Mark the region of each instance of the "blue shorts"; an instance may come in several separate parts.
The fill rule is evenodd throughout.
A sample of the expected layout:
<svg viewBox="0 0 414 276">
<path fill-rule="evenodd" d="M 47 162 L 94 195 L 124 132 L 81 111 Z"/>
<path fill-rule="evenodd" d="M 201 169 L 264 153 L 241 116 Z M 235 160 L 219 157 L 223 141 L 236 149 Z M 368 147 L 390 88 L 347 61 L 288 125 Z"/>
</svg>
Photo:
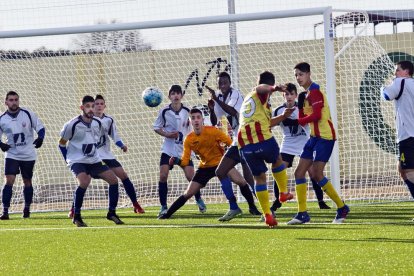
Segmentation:
<svg viewBox="0 0 414 276">
<path fill-rule="evenodd" d="M 83 163 L 76 163 L 72 164 L 70 169 L 75 176 L 79 175 L 81 173 L 85 173 L 89 175 L 94 178 L 99 178 L 99 174 L 100 174 L 110 169 L 109 168 L 108 166 L 102 162 L 98 162 L 98 163 L 89 164 Z"/>
<path fill-rule="evenodd" d="M 5 158 L 5 175 L 13 175 L 15 176 L 21 172 L 23 180 L 24 179 L 32 179 L 33 175 L 33 171 L 35 163 L 35 161 L 22 161 L 9 158 Z"/>
<path fill-rule="evenodd" d="M 279 147 L 274 137 L 269 139 L 262 142 L 257 143 L 253 144 L 249 144 L 240 149 L 240 153 L 245 160 L 252 172 L 253 176 L 258 176 L 264 173 L 268 170 L 266 163 L 276 163 L 280 152 Z"/>
<path fill-rule="evenodd" d="M 123 166 L 115 159 L 105 159 L 101 160 L 110 168 L 114 168 L 121 167 Z"/>
<path fill-rule="evenodd" d="M 310 138 L 305 145 L 302 153 L 300 157 L 304 159 L 310 159 L 314 161 L 328 162 L 329 160 L 334 147 L 335 141 L 336 140 L 327 140 L 322 138 L 316 137 L 311 136 Z"/>
<path fill-rule="evenodd" d="M 169 160 L 171 156 L 165 153 L 162 153 L 160 159 L 160 166 L 165 165 L 169 165 Z M 194 167 L 194 165 L 191 159 L 190 159 L 188 167 L 189 166 Z M 173 165 L 168 169 L 172 170 L 174 167 L 174 165 Z"/>
<path fill-rule="evenodd" d="M 246 161 L 240 156 L 240 152 L 239 151 L 238 146 L 230 146 L 224 155 L 226 157 L 235 161 L 237 165 L 239 163 L 243 164 L 246 164 Z"/>
</svg>

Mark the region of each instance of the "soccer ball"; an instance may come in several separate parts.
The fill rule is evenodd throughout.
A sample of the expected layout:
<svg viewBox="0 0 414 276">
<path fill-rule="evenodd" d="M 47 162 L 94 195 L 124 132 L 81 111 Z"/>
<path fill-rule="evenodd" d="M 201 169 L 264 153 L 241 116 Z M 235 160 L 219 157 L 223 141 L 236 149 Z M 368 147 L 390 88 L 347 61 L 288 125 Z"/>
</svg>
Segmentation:
<svg viewBox="0 0 414 276">
<path fill-rule="evenodd" d="M 163 94 L 159 88 L 155 87 L 147 87 L 142 93 L 142 97 L 144 101 L 145 104 L 150 107 L 155 107 L 159 105 L 162 101 L 163 97 Z"/>
</svg>

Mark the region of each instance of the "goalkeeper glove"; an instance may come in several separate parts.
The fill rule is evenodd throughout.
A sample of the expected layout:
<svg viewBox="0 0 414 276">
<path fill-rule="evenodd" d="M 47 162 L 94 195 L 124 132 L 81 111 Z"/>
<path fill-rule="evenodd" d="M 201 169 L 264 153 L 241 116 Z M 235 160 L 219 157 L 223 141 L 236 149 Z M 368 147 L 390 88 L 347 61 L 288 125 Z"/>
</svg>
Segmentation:
<svg viewBox="0 0 414 276">
<path fill-rule="evenodd" d="M 298 97 L 298 107 L 299 111 L 301 109 L 303 109 L 304 105 L 304 101 L 306 97 L 307 92 L 305 91 L 304 91 L 300 93 Z"/>
<path fill-rule="evenodd" d="M 0 143 L 0 149 L 4 152 L 8 151 L 11 147 L 11 146 L 5 143 L 1 142 Z"/>
<path fill-rule="evenodd" d="M 41 147 L 43 143 L 43 139 L 39 137 L 38 138 L 34 140 L 33 144 L 35 145 L 35 148 L 39 148 Z"/>
<path fill-rule="evenodd" d="M 169 160 L 169 165 L 171 166 L 176 165 L 180 165 L 181 163 L 181 159 L 177 157 L 171 157 Z"/>
<path fill-rule="evenodd" d="M 284 126 L 298 126 L 298 121 L 297 119 L 293 119 L 287 118 L 282 121 L 282 122 Z"/>
</svg>

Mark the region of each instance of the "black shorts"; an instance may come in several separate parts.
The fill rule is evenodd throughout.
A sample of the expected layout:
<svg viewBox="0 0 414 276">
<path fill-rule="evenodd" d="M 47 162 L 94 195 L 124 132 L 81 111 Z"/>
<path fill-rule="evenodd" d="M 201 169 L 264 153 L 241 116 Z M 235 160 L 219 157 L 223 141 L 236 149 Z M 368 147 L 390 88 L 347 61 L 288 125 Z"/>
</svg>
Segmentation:
<svg viewBox="0 0 414 276">
<path fill-rule="evenodd" d="M 98 163 L 89 164 L 83 163 L 76 163 L 72 164 L 70 170 L 71 168 L 72 173 L 76 176 L 82 172 L 87 174 L 94 178 L 99 178 L 99 174 L 108 170 L 110 170 L 108 166 L 102 162 L 98 162 Z"/>
<path fill-rule="evenodd" d="M 414 169 L 414 137 L 411 137 L 399 142 L 399 158 L 401 169 L 405 170 L 406 169 Z"/>
<path fill-rule="evenodd" d="M 216 174 L 215 172 L 217 168 L 217 166 L 213 166 L 215 167 L 203 168 L 199 168 L 197 169 L 193 178 L 192 181 L 200 183 L 203 187 L 205 187 L 209 180 L 216 176 Z"/>
<path fill-rule="evenodd" d="M 285 153 L 281 153 L 281 156 L 283 161 L 288 163 L 287 169 L 288 168 L 292 167 L 295 156 L 296 155 L 293 155 Z"/>
<path fill-rule="evenodd" d="M 246 163 L 245 159 L 240 156 L 240 152 L 239 151 L 238 146 L 230 146 L 226 152 L 224 156 L 233 160 L 237 163 L 236 164 L 240 163 L 244 165 Z"/>
<path fill-rule="evenodd" d="M 160 159 L 160 166 L 165 165 L 169 165 L 169 159 L 172 157 L 165 153 L 162 153 Z M 188 167 L 189 166 L 194 167 L 194 165 L 191 159 L 190 159 Z M 171 170 L 175 167 L 174 166 L 175 165 L 170 166 L 170 170 Z"/>
<path fill-rule="evenodd" d="M 115 159 L 105 159 L 101 160 L 110 168 L 114 168 L 121 167 L 123 166 Z"/>
<path fill-rule="evenodd" d="M 21 173 L 23 179 L 32 179 L 33 175 L 33 171 L 35 163 L 35 160 L 29 161 L 25 161 L 17 160 L 9 158 L 5 158 L 5 175 L 12 175 L 16 176 L 16 175 Z"/>
</svg>

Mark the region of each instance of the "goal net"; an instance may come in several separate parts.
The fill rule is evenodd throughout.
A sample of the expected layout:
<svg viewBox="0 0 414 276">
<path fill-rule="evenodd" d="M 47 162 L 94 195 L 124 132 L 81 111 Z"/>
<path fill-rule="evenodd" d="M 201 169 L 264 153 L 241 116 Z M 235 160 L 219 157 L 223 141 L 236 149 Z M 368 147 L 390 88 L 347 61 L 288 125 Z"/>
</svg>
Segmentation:
<svg viewBox="0 0 414 276">
<path fill-rule="evenodd" d="M 85 95 L 101 94 L 106 98 L 107 113 L 115 118 L 119 132 L 129 150 L 125 154 L 113 145 L 113 150 L 134 184 L 141 203 L 145 206 L 158 204 L 159 161 L 162 138 L 152 130 L 159 108 L 168 104 L 168 87 L 176 83 L 185 88 L 184 104 L 188 107 L 206 105 L 209 95 L 204 86 L 216 87 L 217 73 L 224 71 L 230 72 L 233 78 L 232 82 L 245 96 L 255 85 L 258 74 L 268 69 L 275 74 L 278 83 L 295 82 L 293 68 L 296 63 L 305 61 L 311 64 L 312 78 L 326 91 L 324 39 L 322 15 L 298 16 L 283 18 L 193 25 L 132 30 L 1 39 L 0 82 L 4 95 L 9 89 L 20 93 L 21 105 L 35 111 L 46 127 L 46 139 L 38 154 L 33 181 L 35 190 L 33 211 L 56 210 L 67 210 L 70 206 L 77 183 L 61 156 L 57 144 L 63 124 L 80 113 L 80 99 Z M 335 60 L 336 91 L 327 91 L 335 94 L 337 103 L 340 190 L 345 199 L 361 202 L 373 202 L 406 199 L 408 195 L 396 172 L 396 151 L 392 104 L 381 102 L 379 88 L 392 76 L 394 65 L 387 53 L 374 37 L 367 32 L 348 34 L 345 29 L 352 25 L 359 31 L 370 27 L 366 13 L 353 16 L 339 13 L 334 15 L 335 31 L 334 45 L 336 54 L 341 53 Z M 107 185 L 99 180 L 93 180 L 85 196 L 84 208 L 105 208 L 107 204 Z M 168 175 L 169 203 L 183 192 L 188 184 L 181 169 L 176 168 Z M 148 86 L 158 86 L 164 93 L 164 100 L 161 106 L 154 108 L 145 107 L 140 94 Z M 218 181 L 213 179 L 201 193 L 207 203 L 225 202 Z M 11 211 L 20 211 L 23 203 L 21 178 L 15 183 Z M 273 109 L 284 102 L 282 95 L 272 95 L 271 102 Z M 119 207 L 131 205 L 122 187 Z M 58 49 L 49 48 L 50 41 L 63 43 Z M 294 191 L 293 173 L 290 168 L 290 189 Z M 279 129 L 275 128 L 274 133 L 279 142 L 281 138 Z M 107 22 L 101 26 L 116 26 L 116 22 Z M 326 170 L 327 177 L 331 176 L 329 165 Z M 314 199 L 313 192 L 309 192 L 309 198 Z"/>
</svg>

